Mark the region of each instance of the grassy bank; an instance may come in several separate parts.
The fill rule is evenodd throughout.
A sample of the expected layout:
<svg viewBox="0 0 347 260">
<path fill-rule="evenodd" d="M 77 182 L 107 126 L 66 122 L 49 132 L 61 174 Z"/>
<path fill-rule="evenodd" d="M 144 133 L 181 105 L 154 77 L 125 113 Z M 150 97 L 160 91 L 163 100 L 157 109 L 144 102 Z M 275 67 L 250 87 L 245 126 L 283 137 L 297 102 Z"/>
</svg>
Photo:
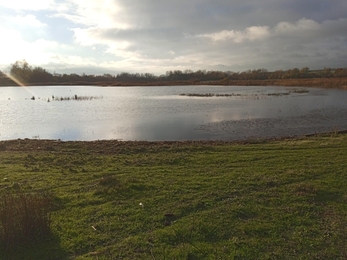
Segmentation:
<svg viewBox="0 0 347 260">
<path fill-rule="evenodd" d="M 330 88 L 334 88 L 347 89 L 347 78 L 294 78 L 292 79 L 277 79 L 255 80 L 231 80 L 226 82 L 226 85 L 245 86 L 243 85 L 256 86 L 292 86 L 313 87 Z"/>
<path fill-rule="evenodd" d="M 107 141 L 93 142 L 66 142 L 35 140 L 19 140 L 0 142 L 0 194 L 46 194 L 52 201 L 50 224 L 51 234 L 43 239 L 9 250 L 1 249 L 0 259 L 345 259 L 347 255 L 346 241 L 347 237 L 347 152 L 347 134 L 315 136 L 299 139 L 239 144 L 216 142 L 168 142 L 160 143 Z"/>
</svg>

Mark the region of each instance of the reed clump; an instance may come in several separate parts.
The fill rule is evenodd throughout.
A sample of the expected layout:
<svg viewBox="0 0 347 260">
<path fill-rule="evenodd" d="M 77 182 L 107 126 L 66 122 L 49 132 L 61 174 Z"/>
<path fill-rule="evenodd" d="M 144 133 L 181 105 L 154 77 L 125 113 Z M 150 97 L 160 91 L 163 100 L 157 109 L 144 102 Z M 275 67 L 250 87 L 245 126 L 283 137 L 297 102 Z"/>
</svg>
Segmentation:
<svg viewBox="0 0 347 260">
<path fill-rule="evenodd" d="M 250 96 L 254 97 L 263 96 L 284 96 L 289 95 L 293 93 L 300 94 L 307 93 L 310 91 L 306 90 L 292 90 L 294 91 L 284 92 L 280 92 L 264 94 L 254 94 L 248 95 L 250 94 L 240 94 L 236 93 L 224 94 L 204 93 L 185 93 L 179 94 L 180 96 L 197 97 L 246 97 Z"/>
<path fill-rule="evenodd" d="M 20 192 L 3 194 L 0 199 L 0 251 L 7 252 L 16 250 L 33 242 L 42 241 L 51 234 L 50 225 L 50 212 L 52 208 L 52 200 L 48 195 L 44 194 L 25 193 L 18 191 Z"/>
<path fill-rule="evenodd" d="M 103 96 L 85 96 L 73 95 L 75 96 L 67 97 L 62 97 L 52 96 L 52 101 L 71 101 L 69 100 L 82 101 L 98 99 L 103 99 Z"/>
<path fill-rule="evenodd" d="M 241 94 L 233 94 L 235 93 L 227 94 L 222 94 L 206 93 L 191 93 L 185 94 L 187 93 L 183 93 L 178 95 L 180 95 L 180 96 L 197 97 L 230 97 L 241 96 Z"/>
</svg>

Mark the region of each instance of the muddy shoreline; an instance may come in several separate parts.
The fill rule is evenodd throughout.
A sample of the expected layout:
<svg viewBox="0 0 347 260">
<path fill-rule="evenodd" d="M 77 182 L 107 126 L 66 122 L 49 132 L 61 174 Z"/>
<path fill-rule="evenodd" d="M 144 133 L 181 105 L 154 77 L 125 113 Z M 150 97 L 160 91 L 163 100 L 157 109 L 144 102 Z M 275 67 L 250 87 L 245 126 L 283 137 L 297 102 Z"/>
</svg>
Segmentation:
<svg viewBox="0 0 347 260">
<path fill-rule="evenodd" d="M 46 139 L 20 139 L 0 141 L 0 152 L 10 152 L 14 151 L 27 152 L 41 152 L 39 151 L 55 153 L 75 153 L 112 154 L 147 152 L 154 152 L 160 149 L 165 149 L 169 150 L 174 149 L 181 149 L 198 148 L 203 146 L 236 145 L 242 145 L 282 141 L 303 140 L 308 138 L 328 136 L 340 134 L 347 134 L 347 129 L 338 131 L 321 133 L 317 133 L 298 136 L 286 136 L 275 138 L 265 138 L 231 141 L 212 140 L 190 141 L 191 140 L 184 141 L 131 141 L 109 140 L 83 141 L 66 141 Z"/>
</svg>

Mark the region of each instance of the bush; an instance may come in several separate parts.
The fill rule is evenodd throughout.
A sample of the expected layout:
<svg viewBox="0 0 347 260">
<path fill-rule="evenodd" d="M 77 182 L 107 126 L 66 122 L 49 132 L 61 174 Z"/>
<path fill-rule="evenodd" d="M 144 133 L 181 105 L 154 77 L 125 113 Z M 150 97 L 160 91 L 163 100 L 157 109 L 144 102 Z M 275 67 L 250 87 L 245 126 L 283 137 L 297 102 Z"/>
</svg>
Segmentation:
<svg viewBox="0 0 347 260">
<path fill-rule="evenodd" d="M 52 204 L 52 201 L 48 195 L 44 194 L 34 194 L 18 192 L 19 193 L 4 194 L 0 199 L 0 248 L 5 251 L 10 251 L 45 238 L 50 235 L 50 212 Z"/>
</svg>

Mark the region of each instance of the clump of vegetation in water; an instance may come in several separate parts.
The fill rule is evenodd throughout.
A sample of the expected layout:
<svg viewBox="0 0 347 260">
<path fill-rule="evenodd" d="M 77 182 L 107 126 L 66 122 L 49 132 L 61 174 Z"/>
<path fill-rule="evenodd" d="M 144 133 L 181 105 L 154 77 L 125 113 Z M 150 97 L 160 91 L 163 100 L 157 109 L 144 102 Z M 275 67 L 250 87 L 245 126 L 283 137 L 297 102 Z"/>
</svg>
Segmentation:
<svg viewBox="0 0 347 260">
<path fill-rule="evenodd" d="M 281 96 L 290 95 L 290 93 L 288 92 L 284 92 L 286 93 L 269 93 L 266 95 L 271 96 Z"/>
<path fill-rule="evenodd" d="M 49 98 L 48 97 L 47 102 L 56 101 L 85 101 L 92 100 L 103 99 L 103 96 L 81 96 L 77 95 L 66 97 L 60 97 L 52 95 L 51 99 Z M 33 96 L 29 99 L 34 100 L 36 99 L 35 96 Z M 40 99 L 40 98 L 41 97 L 37 98 Z"/>
<path fill-rule="evenodd" d="M 241 96 L 241 94 L 233 94 L 235 93 L 227 94 L 221 94 L 205 93 L 206 94 L 200 93 L 189 93 L 187 94 L 183 93 L 178 95 L 182 96 L 197 97 L 226 97 Z"/>
<path fill-rule="evenodd" d="M 259 94 L 261 95 L 255 94 L 250 95 L 248 94 L 237 94 L 233 93 L 229 94 L 223 94 L 205 93 L 185 93 L 179 94 L 180 96 L 197 97 L 246 97 L 250 96 L 254 97 L 263 96 L 286 96 L 291 94 L 292 93 L 297 93 L 301 94 L 303 93 L 307 93 L 310 91 L 304 90 L 293 90 L 295 91 L 283 92 L 270 93 L 263 95 L 265 94 Z"/>
<path fill-rule="evenodd" d="M 68 97 L 64 97 L 52 96 L 52 101 L 71 101 L 69 100 L 81 101 L 97 99 L 103 99 L 103 96 L 85 96 L 73 95 L 75 96 Z"/>
<path fill-rule="evenodd" d="M 292 90 L 294 91 L 290 91 L 290 93 L 297 93 L 301 94 L 305 93 L 309 93 L 309 91 L 307 90 Z"/>
</svg>

